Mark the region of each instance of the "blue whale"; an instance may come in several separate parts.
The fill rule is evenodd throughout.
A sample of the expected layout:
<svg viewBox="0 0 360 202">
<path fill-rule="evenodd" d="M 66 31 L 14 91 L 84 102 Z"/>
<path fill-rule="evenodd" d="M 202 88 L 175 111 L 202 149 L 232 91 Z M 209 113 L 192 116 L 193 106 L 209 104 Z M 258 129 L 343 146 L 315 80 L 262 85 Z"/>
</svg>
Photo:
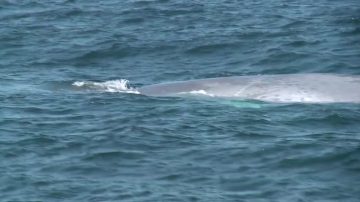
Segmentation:
<svg viewBox="0 0 360 202">
<path fill-rule="evenodd" d="M 177 96 L 205 96 L 219 98 L 224 98 L 234 100 L 257 100 L 266 102 L 283 103 L 360 103 L 360 76 L 356 75 L 322 74 L 316 73 L 307 74 L 290 74 L 268 75 L 241 76 L 223 77 L 164 83 L 145 86 L 138 88 L 137 91 L 141 94 L 149 96 L 164 96 L 168 97 Z"/>
</svg>

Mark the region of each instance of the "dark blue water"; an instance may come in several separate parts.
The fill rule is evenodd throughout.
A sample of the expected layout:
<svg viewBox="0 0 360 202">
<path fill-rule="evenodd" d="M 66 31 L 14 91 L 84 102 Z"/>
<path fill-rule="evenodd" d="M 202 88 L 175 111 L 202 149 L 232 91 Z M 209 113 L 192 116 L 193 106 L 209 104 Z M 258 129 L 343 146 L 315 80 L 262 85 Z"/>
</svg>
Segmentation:
<svg viewBox="0 0 360 202">
<path fill-rule="evenodd" d="M 297 104 L 267 105 L 261 108 L 199 99 L 149 97 L 140 95 L 78 88 L 72 84 L 77 81 L 107 82 L 113 80 L 128 79 L 133 87 L 170 81 L 241 75 L 296 73 L 330 73 L 360 75 L 360 2 L 356 0 L 334 1 L 328 0 L 310 1 L 270 0 L 243 1 L 221 0 L 215 1 L 163 0 L 136 1 L 50 0 L 44 1 L 0 0 L 0 201 L 272 201 L 360 201 L 360 104 Z"/>
</svg>

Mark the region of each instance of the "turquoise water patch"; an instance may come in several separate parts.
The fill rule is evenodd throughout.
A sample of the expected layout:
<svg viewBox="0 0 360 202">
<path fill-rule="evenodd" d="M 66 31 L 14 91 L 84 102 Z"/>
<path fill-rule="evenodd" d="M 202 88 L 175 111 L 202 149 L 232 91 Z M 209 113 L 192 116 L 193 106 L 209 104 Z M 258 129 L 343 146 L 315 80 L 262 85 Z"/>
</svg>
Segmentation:
<svg viewBox="0 0 360 202">
<path fill-rule="evenodd" d="M 266 104 L 262 102 L 253 101 L 249 101 L 231 100 L 222 100 L 217 102 L 229 106 L 237 108 L 248 108 L 259 109 L 265 106 L 266 106 Z"/>
</svg>

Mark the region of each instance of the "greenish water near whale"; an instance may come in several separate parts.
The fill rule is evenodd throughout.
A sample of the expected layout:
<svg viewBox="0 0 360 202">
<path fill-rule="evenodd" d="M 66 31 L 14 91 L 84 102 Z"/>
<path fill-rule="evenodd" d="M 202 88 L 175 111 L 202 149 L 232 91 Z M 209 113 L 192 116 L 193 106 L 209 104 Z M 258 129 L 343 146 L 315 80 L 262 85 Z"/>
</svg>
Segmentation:
<svg viewBox="0 0 360 202">
<path fill-rule="evenodd" d="M 325 0 L 315 1 L 234 1 L 230 0 L 208 1 L 151 0 L 101 1 L 63 0 L 35 1 L 2 0 L 0 7 L 0 201 L 355 201 L 360 201 L 360 105 L 348 103 L 316 104 L 278 104 L 242 101 L 196 99 L 180 97 L 152 97 L 131 93 L 119 93 L 117 80 L 128 79 L 133 88 L 158 83 L 229 76 L 274 74 L 329 73 L 353 75 L 360 75 L 360 3 L 354 0 L 336 1 Z M 74 82 L 92 81 L 104 85 L 100 88 L 78 88 Z"/>
</svg>

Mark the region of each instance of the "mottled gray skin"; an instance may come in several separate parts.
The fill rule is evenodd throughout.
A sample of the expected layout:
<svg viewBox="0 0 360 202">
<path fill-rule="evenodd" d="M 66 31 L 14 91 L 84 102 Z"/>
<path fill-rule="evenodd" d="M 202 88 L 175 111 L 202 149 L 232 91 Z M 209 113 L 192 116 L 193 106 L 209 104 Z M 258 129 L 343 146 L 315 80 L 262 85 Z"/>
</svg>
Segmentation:
<svg viewBox="0 0 360 202">
<path fill-rule="evenodd" d="M 249 100 L 257 100 L 269 102 L 284 103 L 360 103 L 360 76 L 341 75 L 331 74 L 282 74 L 280 75 L 267 75 L 245 76 L 224 77 L 175 82 L 151 85 L 142 87 L 138 89 L 140 93 L 149 96 L 182 96 L 191 94 L 232 99 Z"/>
</svg>

